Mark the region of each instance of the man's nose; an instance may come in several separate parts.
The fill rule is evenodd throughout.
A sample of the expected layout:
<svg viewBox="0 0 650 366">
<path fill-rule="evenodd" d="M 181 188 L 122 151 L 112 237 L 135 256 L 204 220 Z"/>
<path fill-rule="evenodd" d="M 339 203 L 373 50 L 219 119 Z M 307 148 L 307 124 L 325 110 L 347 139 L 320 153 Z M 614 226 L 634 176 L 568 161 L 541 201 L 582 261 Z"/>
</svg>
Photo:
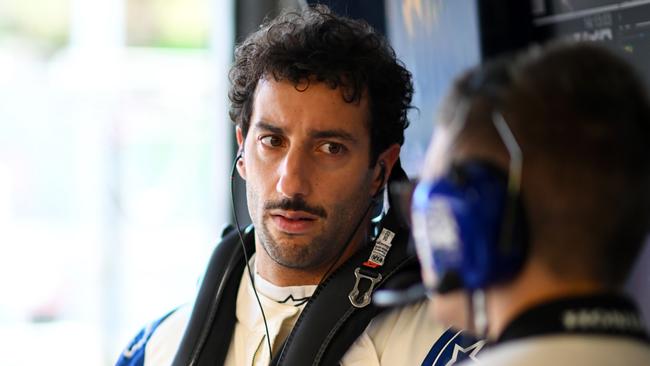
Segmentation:
<svg viewBox="0 0 650 366">
<path fill-rule="evenodd" d="M 279 178 L 275 189 L 284 196 L 288 198 L 299 196 L 306 196 L 310 194 L 311 188 L 310 182 L 311 178 L 311 168 L 309 159 L 305 152 L 298 148 L 293 148 L 288 151 L 279 167 Z"/>
</svg>

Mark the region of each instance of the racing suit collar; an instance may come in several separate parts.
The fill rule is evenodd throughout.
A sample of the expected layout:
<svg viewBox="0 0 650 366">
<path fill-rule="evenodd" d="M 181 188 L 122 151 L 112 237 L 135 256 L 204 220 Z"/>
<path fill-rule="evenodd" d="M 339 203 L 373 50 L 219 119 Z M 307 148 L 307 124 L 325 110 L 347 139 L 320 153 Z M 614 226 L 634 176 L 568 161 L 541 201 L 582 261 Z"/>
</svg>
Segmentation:
<svg viewBox="0 0 650 366">
<path fill-rule="evenodd" d="M 640 314 L 635 304 L 626 295 L 611 293 L 604 293 L 591 295 L 560 298 L 540 304 L 526 310 L 509 323 L 497 340 L 496 344 L 528 337 L 544 335 L 560 334 L 601 335 L 629 337 L 636 338 L 646 342 L 650 342 Z"/>
</svg>

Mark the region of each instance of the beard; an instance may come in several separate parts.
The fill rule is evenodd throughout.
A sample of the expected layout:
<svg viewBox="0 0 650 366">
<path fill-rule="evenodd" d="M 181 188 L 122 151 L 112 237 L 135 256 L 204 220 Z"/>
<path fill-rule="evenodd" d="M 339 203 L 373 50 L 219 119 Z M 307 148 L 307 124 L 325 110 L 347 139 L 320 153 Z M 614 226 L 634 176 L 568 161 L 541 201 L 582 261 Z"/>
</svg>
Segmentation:
<svg viewBox="0 0 650 366">
<path fill-rule="evenodd" d="M 285 267 L 296 269 L 320 268 L 331 262 L 349 243 L 364 216 L 368 212 L 367 207 L 371 200 L 361 201 L 356 197 L 348 200 L 342 200 L 329 211 L 322 207 L 309 205 L 302 198 L 288 199 L 280 201 L 267 201 L 264 206 L 264 213 L 261 224 L 256 232 L 265 251 L 273 261 Z M 267 211 L 276 208 L 287 210 L 301 210 L 319 216 L 323 223 L 319 232 L 309 235 L 291 235 L 277 232 L 272 232 L 268 226 L 270 216 Z"/>
</svg>

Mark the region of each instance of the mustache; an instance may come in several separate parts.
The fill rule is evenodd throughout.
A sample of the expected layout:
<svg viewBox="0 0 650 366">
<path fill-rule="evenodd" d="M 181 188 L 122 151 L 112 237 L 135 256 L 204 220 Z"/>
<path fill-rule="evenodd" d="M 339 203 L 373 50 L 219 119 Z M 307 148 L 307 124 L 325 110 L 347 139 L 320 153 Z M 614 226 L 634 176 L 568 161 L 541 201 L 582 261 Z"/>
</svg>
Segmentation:
<svg viewBox="0 0 650 366">
<path fill-rule="evenodd" d="M 292 199 L 286 198 L 276 201 L 267 201 L 264 206 L 264 210 L 279 209 L 284 210 L 303 211 L 313 215 L 318 216 L 322 218 L 327 218 L 327 213 L 323 207 L 319 206 L 313 206 L 307 203 L 302 197 L 298 196 L 298 197 Z"/>
</svg>

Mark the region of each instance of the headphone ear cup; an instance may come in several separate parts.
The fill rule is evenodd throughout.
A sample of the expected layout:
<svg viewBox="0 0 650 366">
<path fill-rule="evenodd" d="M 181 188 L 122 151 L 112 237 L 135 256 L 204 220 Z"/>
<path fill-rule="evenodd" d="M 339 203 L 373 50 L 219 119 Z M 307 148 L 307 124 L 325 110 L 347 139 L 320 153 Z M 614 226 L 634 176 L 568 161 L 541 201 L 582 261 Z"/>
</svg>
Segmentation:
<svg viewBox="0 0 650 366">
<path fill-rule="evenodd" d="M 527 234 L 524 211 L 519 197 L 510 197 L 507 188 L 507 174 L 492 164 L 481 161 L 470 161 L 453 165 L 447 174 L 431 184 L 429 199 L 430 204 L 438 209 L 436 216 L 452 222 L 442 227 L 452 226 L 456 234 L 456 244 L 443 246 L 432 244 L 433 258 L 438 278 L 461 278 L 453 283 L 441 283 L 439 287 L 451 290 L 460 286 L 469 289 L 484 288 L 518 273 L 525 260 L 527 249 Z M 439 223 L 429 223 L 435 229 Z M 517 208 L 514 212 L 512 206 Z"/>
</svg>

